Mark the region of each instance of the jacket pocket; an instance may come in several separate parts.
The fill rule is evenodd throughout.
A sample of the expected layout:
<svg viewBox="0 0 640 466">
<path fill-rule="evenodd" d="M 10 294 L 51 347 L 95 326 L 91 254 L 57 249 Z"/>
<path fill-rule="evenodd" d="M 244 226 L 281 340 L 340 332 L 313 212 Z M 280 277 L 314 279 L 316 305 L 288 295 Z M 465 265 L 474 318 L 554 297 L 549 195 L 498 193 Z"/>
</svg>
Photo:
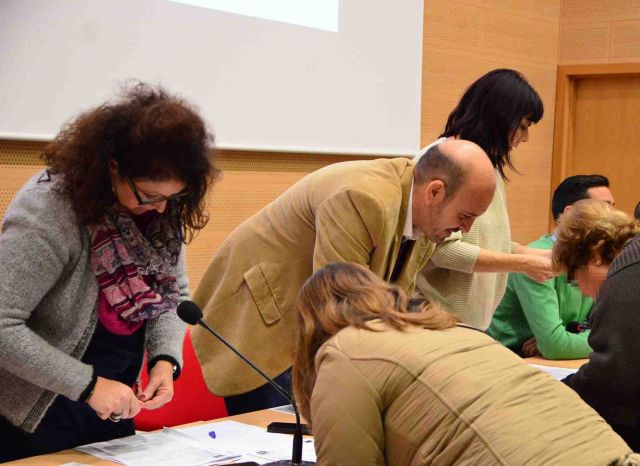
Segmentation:
<svg viewBox="0 0 640 466">
<path fill-rule="evenodd" d="M 283 312 L 274 285 L 275 281 L 282 271 L 282 266 L 266 263 L 262 263 L 254 266 L 244 273 L 244 278 L 248 288 L 265 324 L 270 325 L 281 319 Z"/>
</svg>

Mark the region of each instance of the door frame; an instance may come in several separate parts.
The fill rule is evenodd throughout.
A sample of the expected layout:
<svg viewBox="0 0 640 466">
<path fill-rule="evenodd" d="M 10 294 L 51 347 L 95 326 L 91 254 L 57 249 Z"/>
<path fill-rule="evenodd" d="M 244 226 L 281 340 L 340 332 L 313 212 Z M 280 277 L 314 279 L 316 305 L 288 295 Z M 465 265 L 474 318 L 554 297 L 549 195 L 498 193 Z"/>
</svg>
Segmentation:
<svg viewBox="0 0 640 466">
<path fill-rule="evenodd" d="M 576 84 L 579 79 L 615 76 L 640 76 L 640 63 L 608 63 L 601 64 L 562 65 L 558 67 L 556 87 L 555 116 L 551 176 L 551 197 L 555 188 L 568 174 L 568 167 L 573 165 L 574 151 L 573 153 L 575 120 L 576 90 Z M 550 232 L 555 226 L 552 216 L 550 216 L 549 225 Z"/>
</svg>

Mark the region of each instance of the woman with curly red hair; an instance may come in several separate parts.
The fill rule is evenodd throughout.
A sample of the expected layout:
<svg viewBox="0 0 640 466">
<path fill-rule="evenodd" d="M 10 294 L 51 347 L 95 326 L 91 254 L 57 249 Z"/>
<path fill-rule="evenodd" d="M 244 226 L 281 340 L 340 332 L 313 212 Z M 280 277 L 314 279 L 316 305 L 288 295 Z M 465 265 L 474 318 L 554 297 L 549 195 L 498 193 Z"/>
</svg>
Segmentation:
<svg viewBox="0 0 640 466">
<path fill-rule="evenodd" d="M 206 224 L 205 195 L 218 173 L 213 164 L 211 151 L 213 138 L 202 119 L 188 103 L 161 90 L 140 83 L 126 91 L 121 100 L 104 104 L 73 119 L 45 149 L 43 158 L 48 167 L 23 185 L 5 214 L 0 247 L 0 462 L 133 434 L 133 417 L 142 409 L 155 409 L 172 400 L 174 380 L 180 372 L 184 328 L 175 311 L 179 301 L 188 294 L 183 245 Z M 137 382 L 145 349 L 149 356 L 149 384 L 135 394 L 131 387 Z"/>
</svg>

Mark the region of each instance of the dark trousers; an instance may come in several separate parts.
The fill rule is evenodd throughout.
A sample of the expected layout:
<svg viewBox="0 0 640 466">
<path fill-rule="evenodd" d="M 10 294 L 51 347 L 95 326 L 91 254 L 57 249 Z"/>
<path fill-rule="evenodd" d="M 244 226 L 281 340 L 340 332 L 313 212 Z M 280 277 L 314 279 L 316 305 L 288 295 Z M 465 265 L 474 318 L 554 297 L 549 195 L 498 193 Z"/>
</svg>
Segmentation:
<svg viewBox="0 0 640 466">
<path fill-rule="evenodd" d="M 290 404 L 290 402 L 274 389 L 269 383 L 264 385 L 246 393 L 229 397 L 225 397 L 225 404 L 229 415 L 234 415 L 275 407 Z M 289 369 L 275 378 L 274 381 L 282 387 L 289 393 L 291 393 L 291 370 Z"/>
<path fill-rule="evenodd" d="M 36 455 L 49 453 L 70 448 L 89 443 L 108 440 L 135 434 L 133 419 L 124 419 L 116 423 L 100 419 L 94 410 L 86 403 L 74 401 L 60 395 L 55 400 L 33 434 L 29 434 L 14 426 L 4 417 L 0 415 L 0 462 L 8 461 Z M 142 362 L 144 342 L 144 326 L 131 335 L 125 336 L 113 335 L 99 325 L 85 354 L 81 361 L 93 365 L 98 376 L 118 381 L 131 386 L 137 379 Z"/>
</svg>

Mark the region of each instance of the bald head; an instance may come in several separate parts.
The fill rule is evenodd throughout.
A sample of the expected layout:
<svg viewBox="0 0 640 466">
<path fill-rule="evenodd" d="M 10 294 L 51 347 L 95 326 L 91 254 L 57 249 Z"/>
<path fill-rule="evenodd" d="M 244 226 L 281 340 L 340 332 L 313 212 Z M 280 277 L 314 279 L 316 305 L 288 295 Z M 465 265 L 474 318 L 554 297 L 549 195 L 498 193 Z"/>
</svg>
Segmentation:
<svg viewBox="0 0 640 466">
<path fill-rule="evenodd" d="M 484 185 L 490 191 L 495 190 L 495 174 L 494 169 L 489 158 L 481 147 L 471 141 L 455 139 L 449 139 L 441 143 L 433 146 L 418 160 L 414 169 L 414 179 L 416 184 L 428 183 L 434 180 L 440 180 L 446 185 L 446 197 L 450 198 L 464 185 L 468 183 Z"/>
<path fill-rule="evenodd" d="M 464 140 L 450 139 L 432 147 L 419 159 L 414 168 L 413 217 L 415 225 L 433 241 L 439 242 L 457 230 L 468 231 L 477 217 L 485 212 L 492 200 L 495 192 L 496 182 L 495 170 L 484 150 L 474 143 Z"/>
</svg>

